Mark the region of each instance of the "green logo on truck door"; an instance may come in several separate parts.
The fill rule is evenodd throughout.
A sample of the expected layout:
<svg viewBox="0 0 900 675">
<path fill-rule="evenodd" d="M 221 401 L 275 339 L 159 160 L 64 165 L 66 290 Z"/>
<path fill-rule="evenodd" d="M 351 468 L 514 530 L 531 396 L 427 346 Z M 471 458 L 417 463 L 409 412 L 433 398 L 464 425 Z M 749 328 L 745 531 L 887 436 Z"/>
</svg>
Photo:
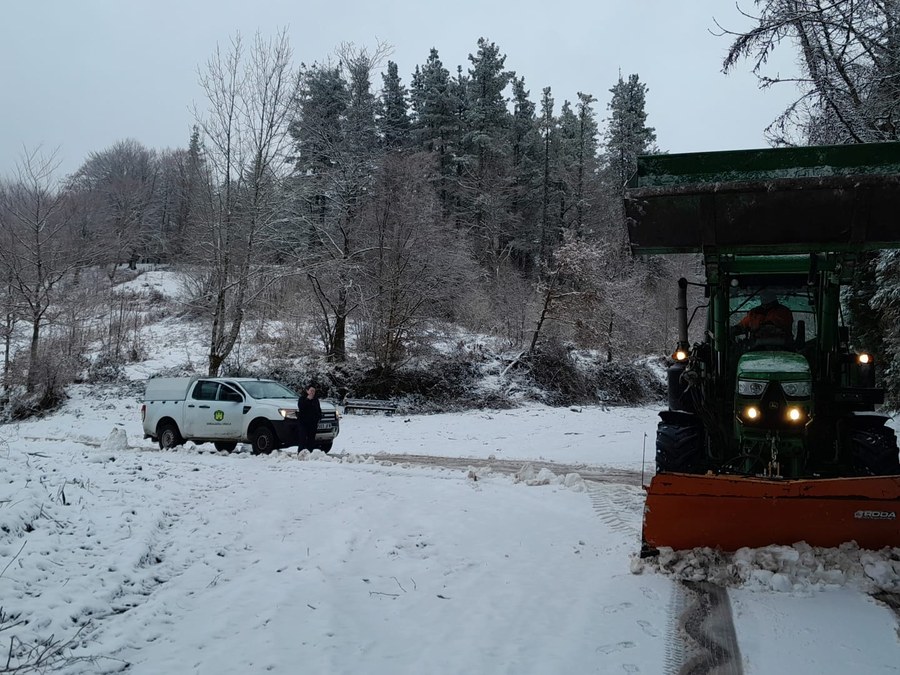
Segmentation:
<svg viewBox="0 0 900 675">
<path fill-rule="evenodd" d="M 222 421 L 224 418 L 224 412 L 220 410 L 216 410 L 214 413 L 214 419 L 217 421 Z"/>
</svg>

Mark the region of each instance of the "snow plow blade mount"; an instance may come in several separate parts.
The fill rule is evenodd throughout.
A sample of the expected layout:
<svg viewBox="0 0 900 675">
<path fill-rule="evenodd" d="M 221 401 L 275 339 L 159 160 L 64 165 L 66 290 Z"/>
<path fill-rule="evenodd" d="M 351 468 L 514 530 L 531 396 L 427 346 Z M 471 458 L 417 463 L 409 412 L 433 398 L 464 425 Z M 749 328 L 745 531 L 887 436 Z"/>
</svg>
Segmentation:
<svg viewBox="0 0 900 675">
<path fill-rule="evenodd" d="M 900 547 L 900 476 L 787 480 L 726 476 L 665 473 L 654 476 L 647 490 L 642 534 L 645 554 L 664 546 L 679 550 L 706 547 L 734 551 L 743 547 L 756 548 L 774 544 L 791 545 L 800 541 L 819 547 L 835 547 L 854 540 L 861 548 L 877 550 L 887 546 Z"/>
</svg>

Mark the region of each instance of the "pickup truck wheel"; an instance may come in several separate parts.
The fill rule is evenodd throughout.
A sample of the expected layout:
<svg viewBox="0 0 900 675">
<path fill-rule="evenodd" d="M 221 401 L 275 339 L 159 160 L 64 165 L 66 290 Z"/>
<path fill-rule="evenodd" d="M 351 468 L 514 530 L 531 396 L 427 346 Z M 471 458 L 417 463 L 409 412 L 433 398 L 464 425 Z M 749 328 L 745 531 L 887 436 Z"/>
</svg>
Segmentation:
<svg viewBox="0 0 900 675">
<path fill-rule="evenodd" d="M 229 453 L 235 450 L 237 443 L 235 442 L 215 442 L 214 447 L 219 451 L 227 452 Z"/>
<path fill-rule="evenodd" d="M 274 432 L 271 427 L 264 425 L 255 429 L 251 434 L 252 454 L 270 454 L 275 448 L 276 444 L 276 440 Z"/>
<path fill-rule="evenodd" d="M 157 429 L 158 440 L 160 449 L 164 450 L 173 448 L 184 443 L 177 426 L 174 422 L 163 422 Z"/>
<path fill-rule="evenodd" d="M 332 448 L 333 441 L 326 441 L 319 444 L 319 448 L 325 453 L 329 453 Z"/>
</svg>

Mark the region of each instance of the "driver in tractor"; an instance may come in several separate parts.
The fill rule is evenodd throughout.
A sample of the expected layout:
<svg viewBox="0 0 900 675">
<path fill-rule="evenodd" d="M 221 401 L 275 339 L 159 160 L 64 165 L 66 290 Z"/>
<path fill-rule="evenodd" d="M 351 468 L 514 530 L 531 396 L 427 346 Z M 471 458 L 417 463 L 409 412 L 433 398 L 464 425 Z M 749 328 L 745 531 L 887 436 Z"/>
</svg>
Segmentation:
<svg viewBox="0 0 900 675">
<path fill-rule="evenodd" d="M 749 333 L 751 339 L 780 339 L 788 341 L 793 337 L 793 315 L 790 309 L 779 302 L 775 292 L 767 288 L 760 291 L 760 305 L 751 309 L 747 313 L 733 329 L 734 333 Z"/>
</svg>

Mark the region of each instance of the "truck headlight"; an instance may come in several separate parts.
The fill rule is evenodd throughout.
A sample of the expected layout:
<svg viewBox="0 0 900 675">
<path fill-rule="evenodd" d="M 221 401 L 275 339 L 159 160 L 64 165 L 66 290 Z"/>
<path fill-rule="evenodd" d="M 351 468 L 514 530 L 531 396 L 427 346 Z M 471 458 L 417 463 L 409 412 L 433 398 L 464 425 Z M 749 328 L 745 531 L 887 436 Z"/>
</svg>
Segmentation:
<svg viewBox="0 0 900 675">
<path fill-rule="evenodd" d="M 782 382 L 781 387 L 785 395 L 792 397 L 809 397 L 811 394 L 811 381 L 807 380 L 802 381 L 790 382 Z"/>
<path fill-rule="evenodd" d="M 768 382 L 751 380 L 738 380 L 737 390 L 740 395 L 745 396 L 760 397 L 764 392 Z"/>
<path fill-rule="evenodd" d="M 297 409 L 292 409 L 280 408 L 278 411 L 284 419 L 297 419 Z"/>
</svg>

